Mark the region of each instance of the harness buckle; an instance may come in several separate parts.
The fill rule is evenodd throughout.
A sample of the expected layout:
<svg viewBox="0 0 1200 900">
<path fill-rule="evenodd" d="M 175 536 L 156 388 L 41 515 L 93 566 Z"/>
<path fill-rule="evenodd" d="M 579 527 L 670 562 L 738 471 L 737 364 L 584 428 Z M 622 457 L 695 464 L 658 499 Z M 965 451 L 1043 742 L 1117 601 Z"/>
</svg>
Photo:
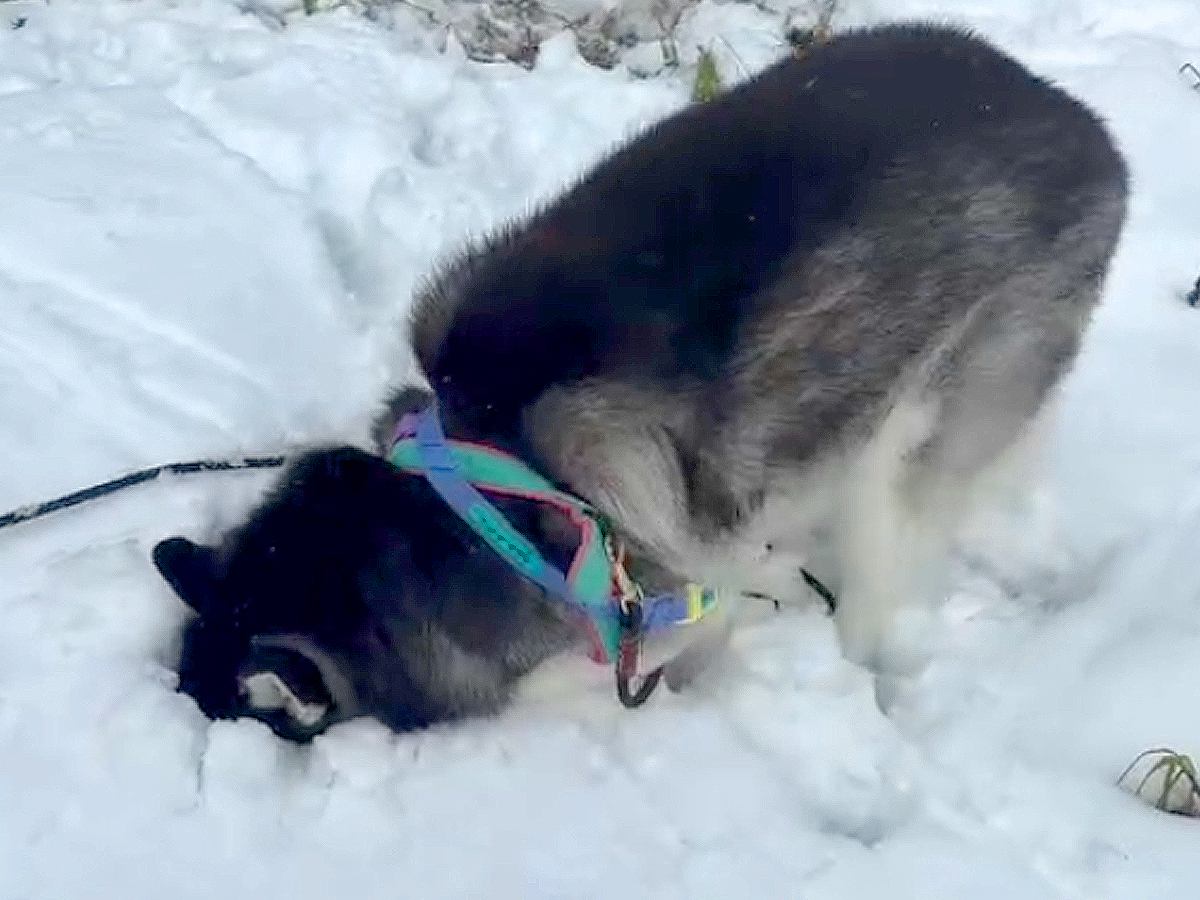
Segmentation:
<svg viewBox="0 0 1200 900">
<path fill-rule="evenodd" d="M 624 542 L 619 540 L 614 548 L 612 537 L 606 534 L 604 538 L 606 551 L 612 563 L 613 575 L 617 597 L 622 613 L 626 615 L 633 615 L 633 607 L 639 607 L 644 597 L 643 591 L 640 585 L 631 578 L 626 569 L 625 564 L 626 552 Z M 638 628 L 640 629 L 641 619 L 639 610 L 638 615 Z"/>
</svg>

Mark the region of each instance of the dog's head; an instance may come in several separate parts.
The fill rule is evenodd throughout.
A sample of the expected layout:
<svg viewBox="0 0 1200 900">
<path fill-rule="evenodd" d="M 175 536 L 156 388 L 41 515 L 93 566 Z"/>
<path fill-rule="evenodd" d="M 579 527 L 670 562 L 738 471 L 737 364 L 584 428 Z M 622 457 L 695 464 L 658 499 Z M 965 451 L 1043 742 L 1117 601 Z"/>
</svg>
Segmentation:
<svg viewBox="0 0 1200 900">
<path fill-rule="evenodd" d="M 304 741 L 335 722 L 358 716 L 374 716 L 396 730 L 408 730 L 459 715 L 491 711 L 501 704 L 515 679 L 549 654 L 562 649 L 576 636 L 561 614 L 462 523 L 420 477 L 399 472 L 385 460 L 351 447 L 313 451 L 295 463 L 249 520 L 214 546 L 202 546 L 178 536 L 159 542 L 153 553 L 155 566 L 195 615 L 184 631 L 179 685 L 211 718 L 255 717 L 286 738 Z M 543 512 L 518 503 L 505 510 L 515 523 L 544 542 Z"/>
</svg>

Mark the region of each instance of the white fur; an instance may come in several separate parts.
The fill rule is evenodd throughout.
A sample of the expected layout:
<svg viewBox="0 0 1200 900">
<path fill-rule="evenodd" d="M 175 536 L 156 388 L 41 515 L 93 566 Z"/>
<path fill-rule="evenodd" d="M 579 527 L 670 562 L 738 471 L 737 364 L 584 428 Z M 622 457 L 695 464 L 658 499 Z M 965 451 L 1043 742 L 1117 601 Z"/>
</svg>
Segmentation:
<svg viewBox="0 0 1200 900">
<path fill-rule="evenodd" d="M 906 398 L 896 403 L 867 440 L 817 464 L 807 476 L 782 481 L 733 544 L 698 548 L 688 567 L 731 598 L 746 592 L 761 593 L 785 603 L 812 602 L 815 598 L 801 576 L 803 567 L 834 588 L 838 594 L 837 627 L 846 656 L 858 662 L 886 669 L 892 661 L 883 658 L 889 632 L 899 610 L 916 597 L 921 574 L 944 552 L 976 477 L 968 484 L 946 477 L 931 476 L 917 454 L 937 426 L 937 403 Z"/>
<path fill-rule="evenodd" d="M 284 710 L 294 721 L 305 727 L 313 727 L 328 713 L 328 704 L 316 702 L 310 703 L 299 699 L 287 684 L 273 672 L 265 671 L 251 674 L 241 679 L 241 687 L 250 705 L 257 710 Z"/>
<path fill-rule="evenodd" d="M 910 464 L 921 445 L 929 439 L 937 414 L 928 404 L 906 400 L 898 402 L 849 468 L 843 486 L 837 520 L 836 541 L 841 582 L 836 621 L 845 654 L 853 661 L 878 665 L 884 638 L 898 610 L 910 595 L 916 569 L 921 566 L 936 528 L 935 513 L 914 494 Z"/>
</svg>

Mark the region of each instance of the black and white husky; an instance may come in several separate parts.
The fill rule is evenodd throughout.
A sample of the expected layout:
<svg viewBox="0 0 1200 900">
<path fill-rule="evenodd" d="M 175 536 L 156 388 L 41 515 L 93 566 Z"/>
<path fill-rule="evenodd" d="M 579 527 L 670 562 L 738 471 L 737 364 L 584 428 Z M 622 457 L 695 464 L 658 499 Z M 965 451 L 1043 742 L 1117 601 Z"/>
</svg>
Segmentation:
<svg viewBox="0 0 1200 900">
<path fill-rule="evenodd" d="M 973 35 L 941 27 L 891 26 L 848 32 L 802 57 L 782 61 L 712 102 L 683 109 L 611 155 L 541 211 L 471 247 L 437 271 L 416 300 L 411 339 L 449 436 L 498 447 L 605 514 L 628 549 L 631 571 L 651 590 L 673 590 L 688 580 L 790 600 L 804 595 L 799 569 L 826 534 L 834 565 L 816 572 L 836 585 L 838 634 L 850 659 L 879 666 L 894 613 L 979 475 L 1023 434 L 1075 357 L 1122 228 L 1127 186 L 1126 166 L 1100 121 L 1087 108 Z M 155 549 L 156 566 L 196 614 L 184 634 L 180 685 L 212 717 L 255 715 L 286 736 L 304 738 L 344 718 L 368 714 L 399 730 L 500 708 L 522 674 L 579 642 L 579 633 L 557 603 L 494 552 L 420 476 L 398 470 L 381 455 L 347 447 L 316 450 L 299 459 L 249 521 L 214 548 L 173 537 Z M 496 498 L 496 506 L 548 559 L 565 560 L 576 537 L 557 510 L 520 498 Z M 399 417 L 431 402 L 423 388 L 405 388 L 385 404 L 378 450 Z M 716 618 L 702 643 L 711 650 L 729 620 Z"/>
</svg>

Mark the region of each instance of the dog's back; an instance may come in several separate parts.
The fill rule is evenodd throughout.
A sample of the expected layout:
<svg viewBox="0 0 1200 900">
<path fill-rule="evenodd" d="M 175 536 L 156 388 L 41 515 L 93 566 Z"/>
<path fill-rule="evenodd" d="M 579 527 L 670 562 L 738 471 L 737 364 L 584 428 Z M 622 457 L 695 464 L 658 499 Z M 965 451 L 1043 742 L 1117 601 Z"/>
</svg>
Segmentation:
<svg viewBox="0 0 1200 900">
<path fill-rule="evenodd" d="M 543 211 L 469 252 L 435 278 L 416 309 L 413 343 L 454 428 L 511 445 L 615 518 L 648 559 L 690 575 L 726 578 L 739 561 L 717 550 L 794 543 L 808 522 L 802 511 L 823 496 L 835 510 L 844 640 L 858 658 L 873 654 L 914 551 L 900 535 L 943 528 L 931 516 L 1019 435 L 1074 356 L 1123 223 L 1127 171 L 1104 129 L 1086 108 L 975 37 L 952 29 L 903 25 L 848 33 L 803 57 L 784 61 L 712 103 L 688 108 L 614 154 Z"/>
<path fill-rule="evenodd" d="M 787 59 L 710 104 L 688 107 L 619 150 L 529 222 L 509 227 L 445 268 L 418 301 L 413 344 L 441 399 L 484 428 L 518 430 L 517 414 L 551 386 L 630 370 L 640 377 L 726 379 L 755 322 L 770 321 L 770 307 L 803 308 L 805 298 L 787 290 L 802 271 L 837 254 L 845 265 L 882 264 L 910 281 L 928 260 L 958 272 L 1021 260 L 1085 217 L 1098 192 L 1120 204 L 1123 165 L 1096 121 L 1085 109 L 982 42 L 959 31 L 908 25 L 849 33 L 801 59 Z M 921 300 L 911 291 L 900 306 L 889 304 L 895 318 Z M 903 258 L 921 247 L 921 260 Z"/>
</svg>

